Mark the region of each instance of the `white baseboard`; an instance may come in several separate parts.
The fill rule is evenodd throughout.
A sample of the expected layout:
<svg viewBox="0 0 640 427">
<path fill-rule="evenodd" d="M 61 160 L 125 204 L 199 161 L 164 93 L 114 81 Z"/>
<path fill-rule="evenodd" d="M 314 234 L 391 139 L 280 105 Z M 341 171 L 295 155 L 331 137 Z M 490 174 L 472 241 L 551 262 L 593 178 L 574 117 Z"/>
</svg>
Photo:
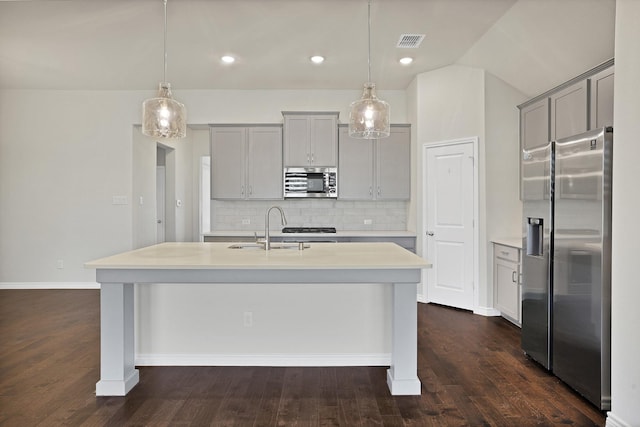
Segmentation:
<svg viewBox="0 0 640 427">
<path fill-rule="evenodd" d="M 484 316 L 500 316 L 501 312 L 498 310 L 494 308 L 490 307 L 475 307 L 473 311 L 474 314 L 476 314 Z"/>
<path fill-rule="evenodd" d="M 608 412 L 607 415 L 605 426 L 608 427 L 632 427 L 632 425 L 624 421 L 611 412 Z"/>
<path fill-rule="evenodd" d="M 0 290 L 5 289 L 100 289 L 99 283 L 95 282 L 0 282 Z"/>
<path fill-rule="evenodd" d="M 309 366 L 391 366 L 391 354 L 387 353 L 379 354 L 137 354 L 135 358 L 135 366 L 270 366 L 304 367 Z"/>
</svg>

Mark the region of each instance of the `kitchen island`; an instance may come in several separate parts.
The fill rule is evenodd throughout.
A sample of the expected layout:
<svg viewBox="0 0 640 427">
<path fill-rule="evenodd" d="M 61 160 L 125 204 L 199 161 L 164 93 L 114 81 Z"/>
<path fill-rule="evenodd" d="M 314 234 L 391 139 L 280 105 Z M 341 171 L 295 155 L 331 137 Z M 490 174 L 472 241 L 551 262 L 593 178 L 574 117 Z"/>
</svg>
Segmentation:
<svg viewBox="0 0 640 427">
<path fill-rule="evenodd" d="M 229 243 L 163 243 L 88 262 L 85 267 L 96 269 L 96 279 L 101 285 L 101 377 L 96 386 L 96 396 L 126 395 L 139 381 L 139 372 L 135 369 L 134 314 L 134 283 L 222 284 L 245 283 L 276 284 L 334 283 L 347 284 L 387 283 L 392 285 L 392 336 L 391 365 L 387 374 L 388 384 L 392 395 L 419 395 L 421 386 L 417 373 L 417 327 L 416 284 L 420 281 L 422 269 L 431 267 L 428 262 L 393 243 L 312 243 L 302 251 L 297 247 L 267 251 L 250 246 L 240 249 L 231 249 Z"/>
</svg>

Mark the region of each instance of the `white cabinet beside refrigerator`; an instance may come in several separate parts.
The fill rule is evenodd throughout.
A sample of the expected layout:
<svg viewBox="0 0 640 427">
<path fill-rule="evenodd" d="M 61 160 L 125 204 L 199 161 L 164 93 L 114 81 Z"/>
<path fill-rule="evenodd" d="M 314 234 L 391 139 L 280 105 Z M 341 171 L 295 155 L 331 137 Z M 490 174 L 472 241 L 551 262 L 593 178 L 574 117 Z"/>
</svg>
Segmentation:
<svg viewBox="0 0 640 427">
<path fill-rule="evenodd" d="M 494 254 L 493 269 L 494 291 L 494 304 L 496 309 L 500 311 L 502 316 L 516 325 L 520 326 L 521 322 L 521 302 L 520 259 L 520 248 L 514 246 L 501 244 L 494 242 L 493 246 Z"/>
</svg>

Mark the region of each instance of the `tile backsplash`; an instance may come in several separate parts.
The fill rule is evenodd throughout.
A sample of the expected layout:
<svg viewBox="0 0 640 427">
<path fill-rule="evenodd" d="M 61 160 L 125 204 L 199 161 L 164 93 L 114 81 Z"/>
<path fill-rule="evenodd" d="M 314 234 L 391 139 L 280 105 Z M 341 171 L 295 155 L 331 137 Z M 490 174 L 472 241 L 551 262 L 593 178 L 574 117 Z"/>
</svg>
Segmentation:
<svg viewBox="0 0 640 427">
<path fill-rule="evenodd" d="M 267 209 L 275 205 L 282 207 L 285 213 L 289 226 L 299 227 L 312 226 L 331 226 L 339 230 L 387 230 L 391 231 L 406 230 L 407 224 L 407 201 L 347 201 L 322 199 L 318 200 L 305 199 L 301 200 L 254 201 L 229 201 L 211 200 L 211 231 L 236 230 L 256 231 L 264 228 L 265 216 Z M 270 227 L 273 231 L 282 229 L 278 213 L 271 211 Z"/>
</svg>

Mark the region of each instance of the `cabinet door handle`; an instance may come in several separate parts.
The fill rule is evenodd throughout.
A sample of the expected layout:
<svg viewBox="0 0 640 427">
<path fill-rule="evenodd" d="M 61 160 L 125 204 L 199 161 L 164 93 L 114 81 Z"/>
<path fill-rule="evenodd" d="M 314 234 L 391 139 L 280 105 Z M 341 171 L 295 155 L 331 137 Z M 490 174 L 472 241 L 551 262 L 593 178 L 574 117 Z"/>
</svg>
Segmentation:
<svg viewBox="0 0 640 427">
<path fill-rule="evenodd" d="M 245 185 L 241 186 L 241 195 L 244 196 L 245 190 L 244 186 Z"/>
<path fill-rule="evenodd" d="M 373 194 L 373 190 L 371 185 L 369 188 L 369 193 L 371 197 Z"/>
<path fill-rule="evenodd" d="M 434 236 L 434 232 L 432 231 L 427 231 L 427 235 L 430 236 Z"/>
<path fill-rule="evenodd" d="M 315 157 L 313 152 L 311 155 L 311 162 L 312 164 L 315 163 Z"/>
<path fill-rule="evenodd" d="M 381 189 L 379 186 L 377 189 L 377 195 L 380 196 L 381 194 Z"/>
<path fill-rule="evenodd" d="M 508 256 L 509 254 L 509 252 L 505 251 L 500 251 L 503 256 Z"/>
<path fill-rule="evenodd" d="M 516 271 L 512 271 L 512 281 L 513 283 L 517 283 L 517 273 Z"/>
<path fill-rule="evenodd" d="M 251 184 L 248 188 L 249 190 L 248 194 L 251 195 L 252 195 L 252 187 Z"/>
</svg>

